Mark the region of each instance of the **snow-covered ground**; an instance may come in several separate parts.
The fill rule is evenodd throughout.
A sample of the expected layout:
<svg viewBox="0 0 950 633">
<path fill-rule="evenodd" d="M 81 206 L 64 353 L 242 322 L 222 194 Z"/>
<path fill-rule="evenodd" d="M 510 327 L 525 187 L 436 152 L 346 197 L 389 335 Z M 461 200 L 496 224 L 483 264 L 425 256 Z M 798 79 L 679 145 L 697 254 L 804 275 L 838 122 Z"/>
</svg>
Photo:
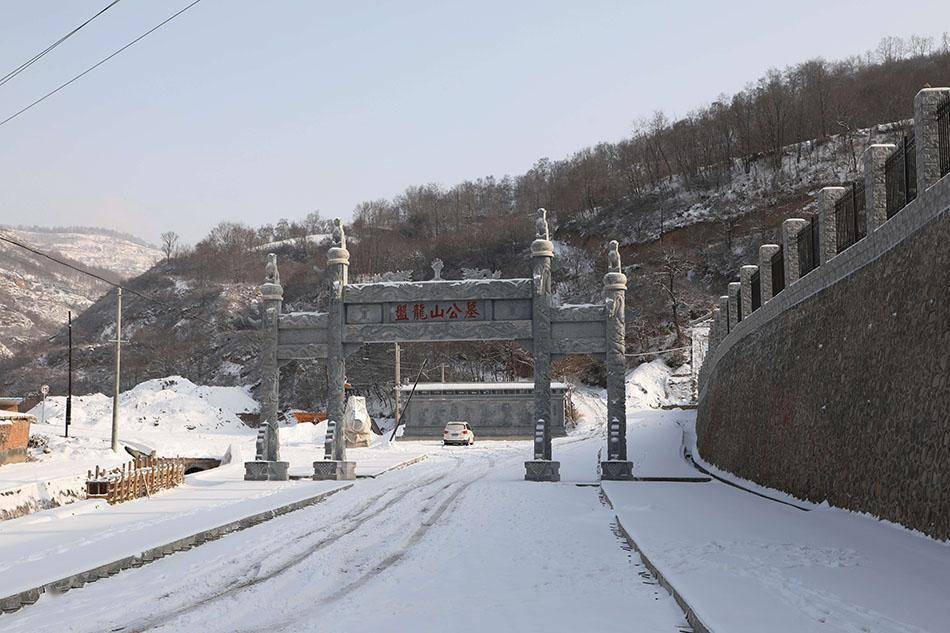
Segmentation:
<svg viewBox="0 0 950 633">
<path fill-rule="evenodd" d="M 233 446 L 233 451 L 245 455 L 253 454 L 256 432 L 241 421 L 237 414 L 257 411 L 258 405 L 245 388 L 197 386 L 180 376 L 143 382 L 120 396 L 120 445 L 148 452 L 155 449 L 162 457 L 223 457 Z M 0 467 L 0 518 L 22 515 L 39 509 L 59 506 L 82 497 L 86 471 L 97 466 L 112 466 L 131 460 L 123 449 L 116 453 L 111 450 L 112 398 L 101 394 L 73 397 L 70 437 L 64 437 L 65 397 L 49 397 L 45 402 L 45 424 L 42 404 L 30 411 L 38 420 L 31 427 L 31 435 L 47 445 L 46 449 L 30 449 L 32 461 Z M 293 436 L 296 429 L 288 429 L 288 434 Z"/>
<path fill-rule="evenodd" d="M 603 486 L 622 522 L 640 548 L 687 601 L 709 630 L 736 633 L 814 633 L 835 631 L 849 633 L 935 633 L 947 631 L 950 614 L 947 590 L 950 585 L 950 546 L 876 519 L 833 508 L 795 501 L 796 507 L 783 503 L 789 496 L 756 486 L 754 491 L 772 497 L 768 499 L 714 480 L 708 483 L 653 483 L 637 485 L 606 481 Z M 672 466 L 683 468 L 681 430 L 690 431 L 696 417 L 693 411 L 631 412 L 630 444 L 660 454 Z M 742 485 L 748 485 L 724 473 L 716 473 Z"/>
<path fill-rule="evenodd" d="M 553 485 L 523 481 L 523 462 L 533 451 L 528 441 L 481 442 L 474 447 L 442 448 L 438 442 L 382 442 L 351 453 L 358 463 L 392 461 L 402 455 L 427 453 L 424 462 L 361 481 L 323 502 L 61 596 L 45 596 L 36 605 L 0 617 L 0 629 L 12 631 L 259 631 L 383 630 L 388 631 L 690 631 L 678 606 L 617 535 L 616 518 L 711 630 L 722 632 L 939 633 L 950 619 L 950 546 L 868 517 L 822 506 L 799 509 L 722 483 L 604 482 L 608 501 L 600 496 L 597 468 L 604 444 L 604 391 L 579 387 L 574 398 L 579 420 L 567 437 L 554 441 L 554 455 L 561 463 L 562 482 Z M 670 404 L 669 369 L 651 362 L 628 373 L 628 428 L 630 457 L 641 477 L 696 477 L 701 474 L 684 458 L 684 443 L 689 448 L 695 412 L 651 408 Z M 306 470 L 325 429 L 302 424 L 283 433 L 284 454 L 296 469 Z M 72 508 L 47 511 L 10 522 L 12 539 L 38 529 L 54 533 L 74 510 L 99 512 L 87 501 Z M 241 489 L 239 463 L 189 480 L 195 491 L 206 482 Z M 27 550 L 20 558 L 38 566 L 56 558 Z M 203 432 L 231 430 L 226 422 L 209 422 Z M 294 494 L 294 481 L 277 485 L 284 495 Z M 123 539 L 136 539 L 135 530 L 120 530 Z M 147 513 L 151 500 L 134 501 Z M 105 513 L 82 521 L 107 521 Z M 771 490 L 757 491 L 787 501 Z M 187 488 L 168 494 L 188 496 Z"/>
<path fill-rule="evenodd" d="M 101 631 L 105 630 L 206 631 L 334 631 L 357 630 L 408 631 L 677 631 L 686 629 L 683 616 L 670 597 L 646 571 L 636 554 L 626 551 L 613 530 L 613 513 L 600 501 L 597 487 L 579 487 L 570 481 L 549 485 L 523 481 L 523 460 L 532 452 L 529 441 L 481 443 L 475 447 L 442 448 L 435 443 L 403 442 L 434 450 L 427 460 L 372 480 L 361 480 L 322 503 L 52 599 L 44 598 L 34 606 L 0 617 L 0 626 L 9 631 Z M 590 482 L 602 439 L 587 422 L 587 432 L 554 442 L 565 474 L 577 473 Z"/>
</svg>

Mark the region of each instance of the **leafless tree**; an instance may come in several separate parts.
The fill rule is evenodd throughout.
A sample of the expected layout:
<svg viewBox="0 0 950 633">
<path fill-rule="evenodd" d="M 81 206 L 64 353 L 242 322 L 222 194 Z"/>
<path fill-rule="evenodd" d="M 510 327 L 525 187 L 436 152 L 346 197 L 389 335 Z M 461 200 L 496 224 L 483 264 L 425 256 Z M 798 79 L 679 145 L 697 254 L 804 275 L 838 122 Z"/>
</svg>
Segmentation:
<svg viewBox="0 0 950 633">
<path fill-rule="evenodd" d="M 178 234 L 172 231 L 166 231 L 161 234 L 162 246 L 161 247 L 166 259 L 170 259 L 177 251 L 180 239 Z"/>
<path fill-rule="evenodd" d="M 664 253 L 660 271 L 656 273 L 658 278 L 656 284 L 665 294 L 669 303 L 670 315 L 676 334 L 676 343 L 682 342 L 683 336 L 679 322 L 680 308 L 685 306 L 678 281 L 691 267 L 690 262 L 678 255 L 672 248 Z"/>
</svg>

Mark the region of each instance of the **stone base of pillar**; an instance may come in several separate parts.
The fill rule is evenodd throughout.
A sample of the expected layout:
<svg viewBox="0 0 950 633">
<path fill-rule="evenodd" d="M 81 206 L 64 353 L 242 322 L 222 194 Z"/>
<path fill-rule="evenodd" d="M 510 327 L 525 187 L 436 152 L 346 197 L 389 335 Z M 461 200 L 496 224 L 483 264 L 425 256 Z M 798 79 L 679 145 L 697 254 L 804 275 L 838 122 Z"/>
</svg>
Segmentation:
<svg viewBox="0 0 950 633">
<path fill-rule="evenodd" d="M 356 463 L 352 461 L 321 460 L 313 462 L 314 473 L 312 477 L 313 480 L 355 480 L 356 476 L 355 469 Z"/>
<path fill-rule="evenodd" d="M 245 463 L 245 471 L 244 480 L 251 481 L 285 481 L 289 479 L 288 474 L 289 462 L 281 461 L 249 461 Z"/>
<path fill-rule="evenodd" d="M 631 461 L 615 461 L 613 460 L 601 462 L 601 480 L 634 480 L 633 469 L 633 465 Z"/>
<path fill-rule="evenodd" d="M 560 481 L 560 475 L 559 470 L 561 462 L 546 460 L 525 461 L 525 481 L 537 481 L 556 482 Z"/>
</svg>

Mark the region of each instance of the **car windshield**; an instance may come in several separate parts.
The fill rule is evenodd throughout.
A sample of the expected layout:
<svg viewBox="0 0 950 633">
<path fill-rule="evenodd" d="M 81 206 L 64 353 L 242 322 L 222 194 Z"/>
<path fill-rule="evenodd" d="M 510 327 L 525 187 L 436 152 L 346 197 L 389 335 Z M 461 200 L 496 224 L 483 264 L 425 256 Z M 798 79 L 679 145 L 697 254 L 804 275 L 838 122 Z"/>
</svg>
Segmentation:
<svg viewBox="0 0 950 633">
<path fill-rule="evenodd" d="M 446 428 L 449 430 L 455 431 L 459 431 L 464 429 L 466 425 L 459 423 L 455 424 L 448 424 Z"/>
</svg>

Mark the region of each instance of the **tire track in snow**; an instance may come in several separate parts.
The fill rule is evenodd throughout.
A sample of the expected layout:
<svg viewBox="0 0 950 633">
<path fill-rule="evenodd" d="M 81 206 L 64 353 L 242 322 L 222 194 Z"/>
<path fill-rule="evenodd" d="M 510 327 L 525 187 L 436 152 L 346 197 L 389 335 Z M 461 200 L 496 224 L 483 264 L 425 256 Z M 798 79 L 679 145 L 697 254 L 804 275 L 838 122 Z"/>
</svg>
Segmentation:
<svg viewBox="0 0 950 633">
<path fill-rule="evenodd" d="M 486 466 L 483 472 L 472 478 L 459 482 L 452 482 L 424 500 L 429 501 L 437 497 L 442 496 L 435 509 L 429 512 L 412 534 L 397 550 L 371 566 L 357 578 L 339 587 L 324 597 L 298 596 L 298 600 L 304 599 L 309 604 L 323 607 L 353 594 L 354 591 L 384 572 L 400 563 L 413 547 L 417 545 L 448 511 L 457 505 L 463 494 L 468 488 L 491 473 L 496 463 L 496 459 L 491 455 L 482 463 Z M 252 627 L 244 629 L 236 629 L 235 633 L 253 633 L 263 629 L 270 630 L 293 629 L 293 625 L 310 616 L 299 613 L 294 617 L 264 623 L 258 622 Z M 521 458 L 520 452 L 515 458 Z M 348 562 L 352 564 L 352 557 Z"/>
<path fill-rule="evenodd" d="M 272 556 L 272 552 L 253 552 L 257 559 L 236 576 L 245 578 L 198 600 L 156 616 L 152 616 L 109 629 L 113 631 L 147 631 L 163 626 L 180 617 L 277 577 L 307 561 L 310 557 L 356 531 L 368 520 L 388 511 L 401 502 L 405 501 L 407 492 L 424 490 L 444 480 L 459 469 L 463 461 L 459 456 L 451 455 L 455 463 L 450 468 L 434 477 L 425 478 L 422 482 L 414 480 L 404 484 L 390 487 L 368 498 L 359 505 L 315 532 L 309 531 L 295 537 L 290 543 L 299 543 L 311 537 L 336 529 L 343 523 L 343 529 L 309 544 L 303 551 L 296 550 L 288 554 L 286 541 L 278 543 L 278 550 L 284 554 L 282 563 L 262 575 L 263 561 Z M 379 507 L 378 502 L 388 496 L 392 497 Z M 219 572 L 215 568 L 208 571 L 211 576 Z M 163 598 L 170 598 L 172 594 L 164 594 Z"/>
</svg>

